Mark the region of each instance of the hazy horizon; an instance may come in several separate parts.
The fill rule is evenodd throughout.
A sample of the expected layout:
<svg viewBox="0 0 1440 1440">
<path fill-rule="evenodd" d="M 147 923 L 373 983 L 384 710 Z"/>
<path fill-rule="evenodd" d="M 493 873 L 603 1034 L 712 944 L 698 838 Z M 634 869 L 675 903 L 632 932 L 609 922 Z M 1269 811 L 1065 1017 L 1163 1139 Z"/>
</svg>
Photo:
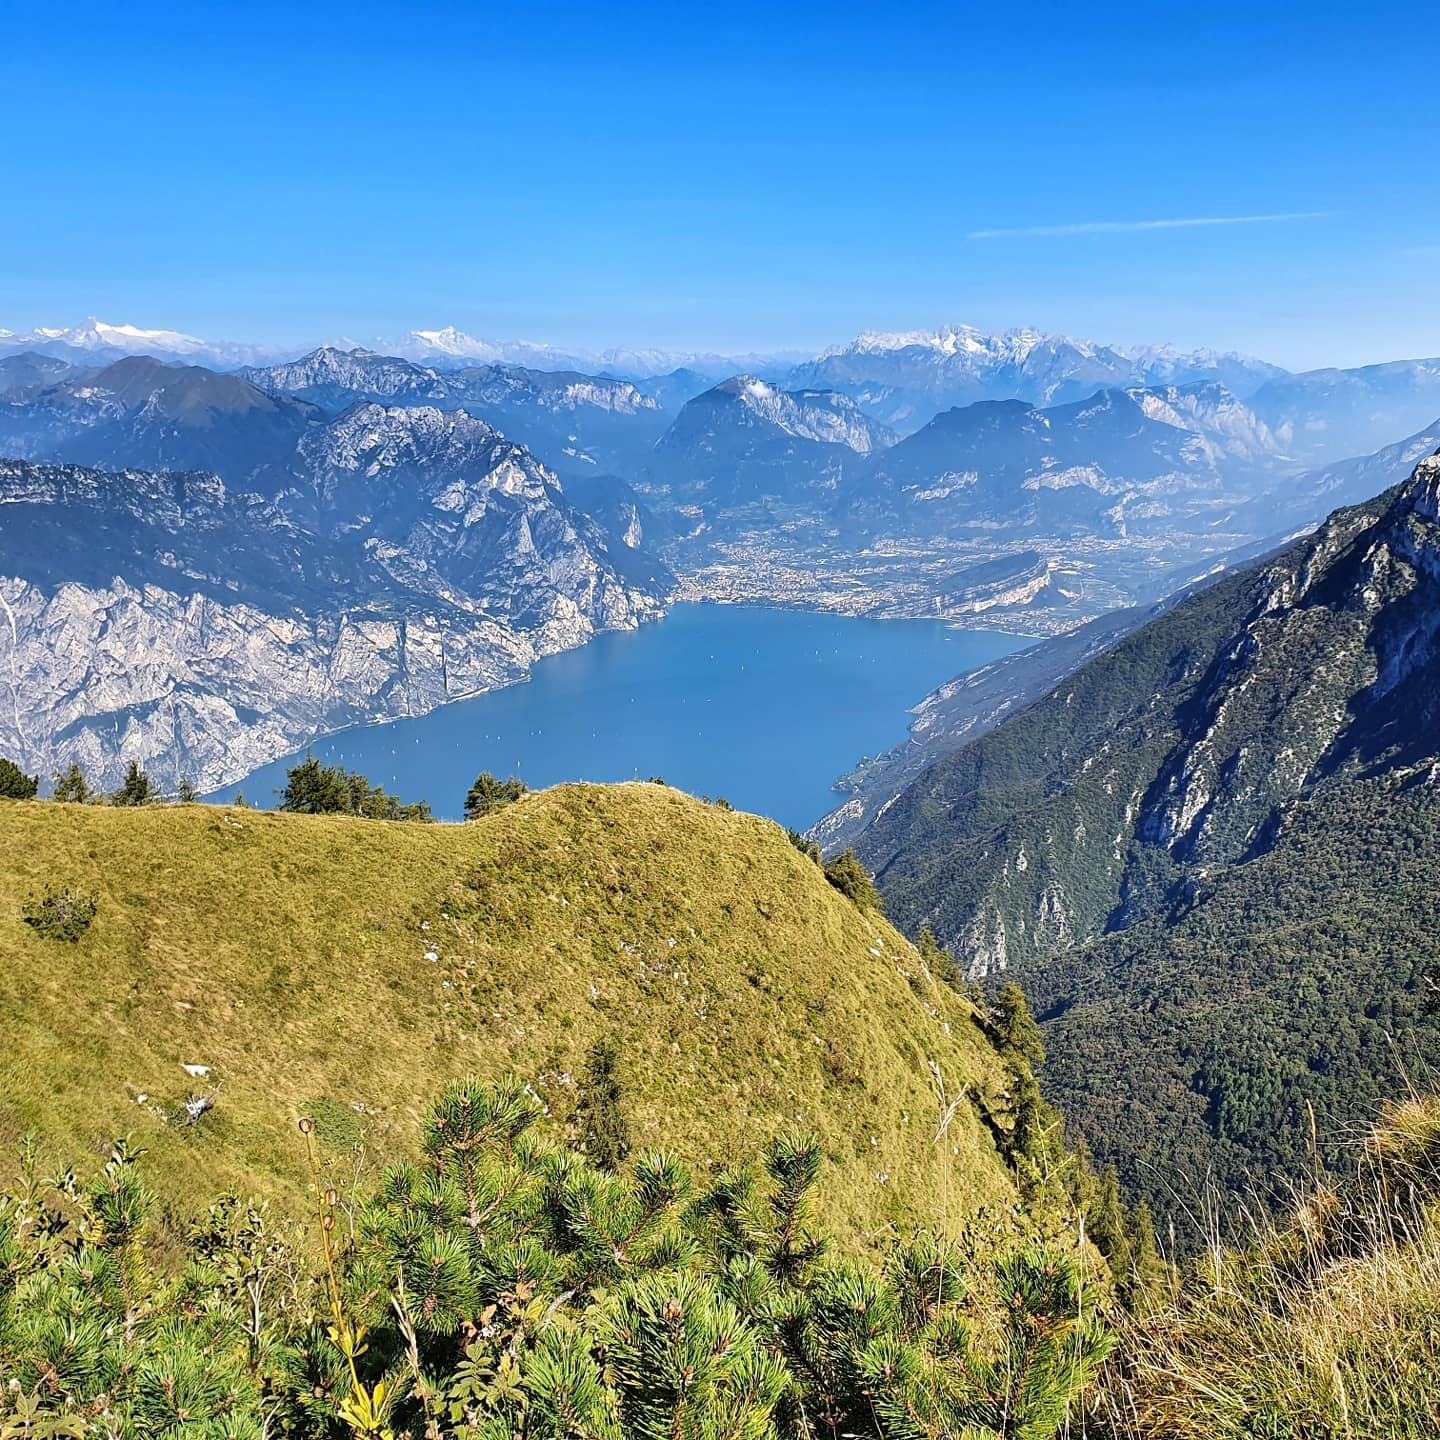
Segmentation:
<svg viewBox="0 0 1440 1440">
<path fill-rule="evenodd" d="M 726 354 L 827 348 L 868 330 L 1026 326 L 1113 343 L 1239 350 L 1294 369 L 1440 354 L 1440 204 L 1428 182 L 1440 121 L 1416 99 L 1412 77 L 1435 72 L 1440 37 L 1426 6 L 1395 0 L 1365 9 L 1223 3 L 1198 11 L 916 5 L 901 18 L 856 5 L 762 7 L 744 0 L 720 10 L 557 3 L 531 9 L 319 3 L 299 10 L 262 0 L 242 10 L 140 3 L 121 10 L 79 0 L 62 28 L 43 7 L 12 7 L 0 20 L 0 106 L 12 209 L 0 241 L 0 324 L 18 331 L 85 318 L 287 346 L 453 325 L 477 336 L 533 339 L 589 352 L 619 346 Z"/>
</svg>

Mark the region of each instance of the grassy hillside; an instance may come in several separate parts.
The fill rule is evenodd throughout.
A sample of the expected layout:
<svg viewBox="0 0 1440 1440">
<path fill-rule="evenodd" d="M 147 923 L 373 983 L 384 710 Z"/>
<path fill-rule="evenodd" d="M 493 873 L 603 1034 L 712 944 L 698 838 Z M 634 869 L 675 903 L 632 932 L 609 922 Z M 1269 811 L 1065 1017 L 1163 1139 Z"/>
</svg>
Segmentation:
<svg viewBox="0 0 1440 1440">
<path fill-rule="evenodd" d="M 0 801 L 0 1144 L 9 1152 L 33 1128 L 54 1156 L 98 1151 L 125 1130 L 150 1151 L 146 1169 L 168 1203 L 183 1212 L 225 1184 L 298 1202 L 305 1168 L 295 1119 L 309 1112 L 332 1152 L 363 1142 L 373 1158 L 412 1148 L 425 1106 L 455 1076 L 532 1078 L 559 1129 L 575 1106 L 576 1076 L 596 1039 L 617 1039 L 636 1146 L 672 1146 L 700 1170 L 752 1154 L 784 1126 L 815 1130 L 828 1159 L 824 1219 L 851 1239 L 890 1223 L 946 1217 L 952 1229 L 1007 1230 L 1017 1215 L 1017 1193 L 981 1112 L 1006 1125 L 1009 1077 L 966 1002 L 931 978 L 901 935 L 839 894 L 771 821 L 709 807 L 661 785 L 559 786 L 468 826 L 397 824 L 200 806 L 134 809 Z M 25 898 L 49 886 L 79 886 L 97 898 L 96 919 L 76 944 L 44 938 L 21 919 Z M 934 1065 L 950 1097 L 967 1093 L 938 1145 Z M 191 1127 L 177 1121 L 186 1098 L 219 1084 L 213 1108 Z M 181 1066 L 208 1065 L 209 1076 L 192 1078 Z"/>
</svg>

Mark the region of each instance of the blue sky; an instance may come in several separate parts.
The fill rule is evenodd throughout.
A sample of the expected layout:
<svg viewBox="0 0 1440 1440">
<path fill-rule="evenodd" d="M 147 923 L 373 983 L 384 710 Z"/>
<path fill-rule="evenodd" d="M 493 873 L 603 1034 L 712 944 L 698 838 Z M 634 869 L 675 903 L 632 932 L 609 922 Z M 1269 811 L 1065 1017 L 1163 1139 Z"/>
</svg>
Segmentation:
<svg viewBox="0 0 1440 1440">
<path fill-rule="evenodd" d="M 1429 5 L 877 5 L 269 4 L 197 4 L 0 4 L 0 194 L 0 327 L 72 322 L 87 315 L 217 337 L 295 342 L 341 335 L 367 338 L 438 325 L 580 345 L 643 344 L 728 350 L 822 346 L 868 328 L 1032 324 L 1125 343 L 1150 340 L 1244 348 L 1297 367 L 1440 353 L 1440 114 L 1431 100 L 1440 39 Z M 1151 226 L 1142 221 L 1238 220 L 1233 224 Z"/>
</svg>

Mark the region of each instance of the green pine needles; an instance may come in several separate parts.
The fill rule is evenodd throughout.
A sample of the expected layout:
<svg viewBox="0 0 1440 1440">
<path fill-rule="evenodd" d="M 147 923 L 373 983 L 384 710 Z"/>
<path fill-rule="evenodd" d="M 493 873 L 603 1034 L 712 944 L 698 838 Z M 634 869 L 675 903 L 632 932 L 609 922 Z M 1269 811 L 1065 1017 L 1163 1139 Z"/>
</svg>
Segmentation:
<svg viewBox="0 0 1440 1440">
<path fill-rule="evenodd" d="M 728 1171 L 701 1187 L 675 1159 L 652 1152 L 610 1171 L 544 1133 L 542 1103 L 520 1082 L 452 1085 L 432 1109 L 421 1162 L 390 1168 L 371 1197 L 356 1202 L 329 1187 L 311 1148 L 321 1246 L 300 1247 L 262 1211 L 225 1198 L 193 1233 L 181 1265 L 150 1264 L 149 1204 L 132 1151 L 119 1145 L 94 1186 L 39 1179 L 31 1162 L 0 1210 L 0 1371 L 15 1382 L 0 1394 L 0 1434 L 255 1440 L 263 1436 L 454 1440 L 1040 1440 L 1058 1433 L 1110 1344 L 1074 1266 L 1044 1251 L 1014 1255 L 997 1265 L 989 1302 L 971 1299 L 949 1243 L 930 1235 L 888 1245 L 880 1262 L 832 1259 L 812 1213 L 823 1157 L 803 1134 L 779 1137 L 757 1164 Z"/>
<path fill-rule="evenodd" d="M 369 819 L 427 822 L 433 818 L 428 802 L 406 803 L 387 793 L 382 786 L 374 785 L 361 773 L 347 771 L 343 767 L 324 765 L 311 754 L 306 759 L 287 771 L 287 783 L 279 793 L 278 809 L 286 812 L 306 814 L 344 814 Z"/>
</svg>

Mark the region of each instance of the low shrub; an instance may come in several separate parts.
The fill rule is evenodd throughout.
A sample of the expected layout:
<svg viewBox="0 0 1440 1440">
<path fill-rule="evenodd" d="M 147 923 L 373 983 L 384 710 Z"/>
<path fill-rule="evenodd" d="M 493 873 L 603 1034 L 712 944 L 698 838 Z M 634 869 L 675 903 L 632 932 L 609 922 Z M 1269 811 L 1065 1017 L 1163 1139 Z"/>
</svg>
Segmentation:
<svg viewBox="0 0 1440 1440">
<path fill-rule="evenodd" d="M 21 909 L 22 919 L 43 938 L 68 943 L 76 943 L 89 928 L 96 914 L 97 903 L 93 895 L 75 888 L 55 889 L 47 887 L 42 895 L 28 897 Z"/>
</svg>

